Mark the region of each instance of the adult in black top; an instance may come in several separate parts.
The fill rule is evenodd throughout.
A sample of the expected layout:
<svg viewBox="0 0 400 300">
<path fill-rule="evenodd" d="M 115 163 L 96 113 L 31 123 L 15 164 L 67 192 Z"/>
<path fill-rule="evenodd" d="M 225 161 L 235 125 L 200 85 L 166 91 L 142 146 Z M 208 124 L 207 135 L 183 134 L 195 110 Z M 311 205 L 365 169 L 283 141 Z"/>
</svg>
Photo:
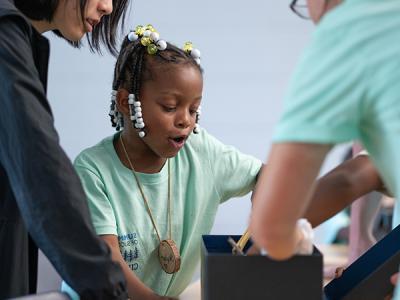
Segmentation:
<svg viewBox="0 0 400 300">
<path fill-rule="evenodd" d="M 109 50 L 114 51 L 114 35 L 120 19 L 124 17 L 127 0 L 90 0 L 84 1 L 62 0 L 54 1 L 32 0 L 0 0 L 0 299 L 34 293 L 36 289 L 37 265 L 37 245 L 49 259 L 63 278 L 80 294 L 82 299 L 126 299 L 125 280 L 119 266 L 111 260 L 110 250 L 96 235 L 92 226 L 84 193 L 79 180 L 69 160 L 60 145 L 58 136 L 54 127 L 52 114 L 46 95 L 49 49 L 48 40 L 40 34 L 50 29 L 76 45 L 85 33 L 92 32 L 88 37 L 91 48 L 99 51 L 99 41 L 105 42 Z"/>
</svg>

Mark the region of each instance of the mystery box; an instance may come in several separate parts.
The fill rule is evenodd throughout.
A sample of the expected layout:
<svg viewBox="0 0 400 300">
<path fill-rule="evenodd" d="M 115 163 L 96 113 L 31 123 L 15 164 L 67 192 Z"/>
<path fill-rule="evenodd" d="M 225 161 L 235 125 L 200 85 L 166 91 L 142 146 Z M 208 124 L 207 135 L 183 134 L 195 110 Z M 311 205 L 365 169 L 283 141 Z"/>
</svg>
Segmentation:
<svg viewBox="0 0 400 300">
<path fill-rule="evenodd" d="M 238 300 L 249 299 L 256 300 L 260 299 L 287 300 L 297 299 L 318 300 L 322 300 L 322 273 L 323 261 L 321 253 L 315 247 L 312 255 L 297 255 L 285 261 L 276 261 L 262 255 L 249 256 L 232 255 L 232 246 L 226 241 L 230 236 L 237 242 L 241 236 L 215 235 L 203 235 L 202 239 L 201 274 L 201 291 L 203 300 Z"/>
<path fill-rule="evenodd" d="M 333 280 L 325 287 L 324 291 L 327 299 L 332 300 L 336 300 L 340 299 L 347 300 L 370 300 L 383 299 L 393 291 L 393 286 L 390 282 L 390 277 L 399 270 L 400 258 L 400 226 L 398 226 L 372 247 L 357 260 L 348 267 L 339 278 Z"/>
</svg>

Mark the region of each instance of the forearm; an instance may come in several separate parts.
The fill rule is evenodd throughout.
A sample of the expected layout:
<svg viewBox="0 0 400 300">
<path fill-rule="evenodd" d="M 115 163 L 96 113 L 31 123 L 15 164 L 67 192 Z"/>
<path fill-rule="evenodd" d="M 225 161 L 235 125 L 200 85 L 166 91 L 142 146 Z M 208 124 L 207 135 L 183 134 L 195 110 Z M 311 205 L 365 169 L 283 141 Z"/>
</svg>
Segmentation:
<svg viewBox="0 0 400 300">
<path fill-rule="evenodd" d="M 122 269 L 126 279 L 129 298 L 133 300 L 138 299 L 147 299 L 146 297 L 150 295 L 154 295 L 155 297 L 155 293 L 140 280 L 133 272 L 129 267 L 128 265 L 123 259 L 121 255 L 117 256 L 119 257 L 113 257 L 113 259 L 119 263 Z"/>
<path fill-rule="evenodd" d="M 317 175 L 324 156 L 330 147 L 328 146 L 305 144 L 279 144 L 273 146 L 267 167 L 263 170 L 258 181 L 253 198 L 253 206 L 251 224 L 251 230 L 253 238 L 258 246 L 265 249 L 272 258 L 277 259 L 285 259 L 293 255 L 299 239 L 299 234 L 296 229 L 296 223 L 303 215 L 313 192 L 313 183 Z"/>
<path fill-rule="evenodd" d="M 317 226 L 339 212 L 360 197 L 370 192 L 380 188 L 382 186 L 382 182 L 374 166 L 367 156 L 360 156 L 345 162 L 334 169 L 318 180 L 316 188 L 309 206 L 304 216 L 314 227 Z"/>
<path fill-rule="evenodd" d="M 124 274 L 126 280 L 129 297 L 132 300 L 141 299 L 139 300 L 154 299 L 158 296 L 152 291 L 152 290 L 143 283 L 129 267 L 121 255 L 119 245 L 116 236 L 112 235 L 102 235 L 101 237 L 109 246 L 111 250 L 112 256 L 112 260 L 119 264 Z"/>
</svg>

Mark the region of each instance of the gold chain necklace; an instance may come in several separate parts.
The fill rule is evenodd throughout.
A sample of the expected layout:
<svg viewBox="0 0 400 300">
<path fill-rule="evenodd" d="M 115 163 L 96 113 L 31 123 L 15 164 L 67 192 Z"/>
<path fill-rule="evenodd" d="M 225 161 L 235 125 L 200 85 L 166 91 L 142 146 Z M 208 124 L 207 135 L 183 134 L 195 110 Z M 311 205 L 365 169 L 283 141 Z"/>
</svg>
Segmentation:
<svg viewBox="0 0 400 300">
<path fill-rule="evenodd" d="M 159 241 L 158 252 L 158 257 L 162 268 L 166 273 L 171 274 L 176 273 L 180 268 L 181 259 L 180 257 L 179 250 L 175 243 L 172 239 L 171 220 L 171 187 L 170 164 L 169 159 L 167 160 L 168 166 L 168 213 L 169 235 L 169 239 L 161 240 L 159 232 L 154 219 L 149 205 L 144 193 L 138 177 L 134 169 L 127 152 L 123 141 L 122 134 L 120 134 L 120 139 L 122 147 L 136 182 L 141 194 L 147 211 L 157 235 Z"/>
</svg>

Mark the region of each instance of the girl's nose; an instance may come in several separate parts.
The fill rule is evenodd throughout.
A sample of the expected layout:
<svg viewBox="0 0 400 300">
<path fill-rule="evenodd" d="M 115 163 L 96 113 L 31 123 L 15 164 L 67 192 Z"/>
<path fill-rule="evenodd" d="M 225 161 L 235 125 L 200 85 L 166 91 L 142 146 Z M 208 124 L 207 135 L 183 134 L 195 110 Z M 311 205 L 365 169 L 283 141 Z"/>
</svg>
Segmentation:
<svg viewBox="0 0 400 300">
<path fill-rule="evenodd" d="M 190 126 L 190 114 L 186 112 L 184 112 L 180 114 L 177 119 L 177 127 L 182 128 L 186 128 Z"/>
<path fill-rule="evenodd" d="M 98 9 L 102 14 L 103 15 L 108 15 L 112 13 L 113 9 L 113 7 L 112 0 L 100 0 L 98 5 Z"/>
</svg>

